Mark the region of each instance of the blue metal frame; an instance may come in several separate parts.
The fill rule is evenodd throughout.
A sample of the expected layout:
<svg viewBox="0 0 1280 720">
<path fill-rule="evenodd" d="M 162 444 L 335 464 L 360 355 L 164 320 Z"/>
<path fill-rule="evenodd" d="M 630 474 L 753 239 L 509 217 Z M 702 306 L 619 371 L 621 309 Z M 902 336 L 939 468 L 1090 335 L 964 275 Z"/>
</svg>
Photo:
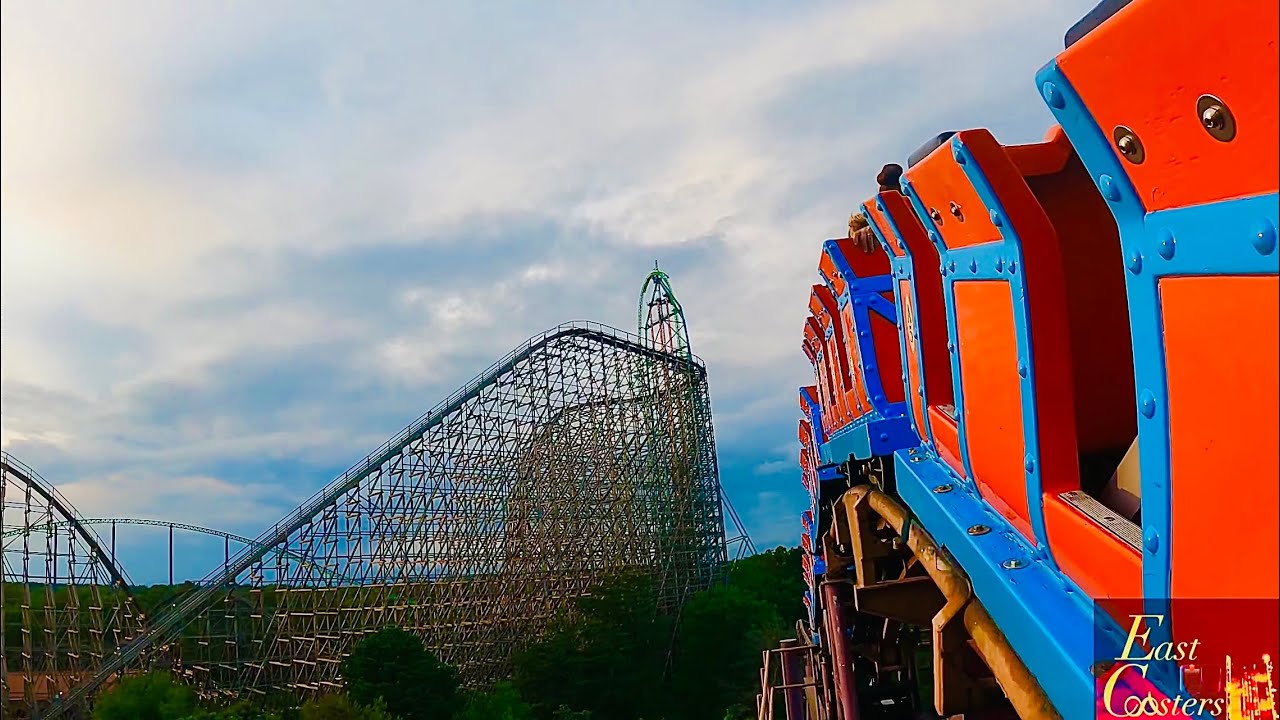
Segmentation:
<svg viewBox="0 0 1280 720">
<path fill-rule="evenodd" d="M 920 353 L 919 372 L 921 386 L 915 391 L 921 399 L 923 427 L 917 427 L 908 405 L 908 416 L 918 437 L 925 445 L 937 449 L 928 411 L 929 404 L 926 388 L 926 369 L 923 359 L 923 344 L 920 332 L 920 307 L 914 273 L 914 258 L 896 222 L 890 215 L 881 200 L 877 199 L 876 207 L 898 240 L 902 256 L 896 255 L 887 239 L 875 223 L 869 223 L 870 229 L 890 259 L 892 280 L 906 280 L 910 296 L 910 304 L 916 316 L 916 321 L 911 331 L 916 346 Z M 897 311 L 897 317 L 904 397 L 908 403 L 912 391 L 909 382 L 910 370 L 907 347 L 907 324 L 903 312 L 899 282 L 893 282 Z M 865 204 L 859 207 L 865 218 L 872 216 Z"/>
<path fill-rule="evenodd" d="M 871 408 L 868 412 L 831 434 L 818 448 L 822 464 L 838 465 L 852 457 L 859 460 L 886 455 L 899 448 L 918 445 L 919 441 L 905 401 L 888 403 L 878 368 L 878 362 L 871 325 L 871 313 L 879 315 L 897 326 L 901 347 L 901 326 L 900 315 L 895 303 L 888 301 L 881 293 L 895 291 L 892 275 L 880 275 L 863 278 L 856 275 L 834 239 L 824 242 L 823 250 L 845 282 L 846 290 L 836 296 L 841 315 L 832 320 L 841 321 L 844 308 L 852 304 L 852 316 L 855 327 L 846 329 L 846 342 L 854 342 L 861 360 L 862 374 Z M 827 285 L 834 295 L 834 288 L 828 280 Z"/>
<path fill-rule="evenodd" d="M 934 453 L 924 448 L 909 448 L 894 452 L 897 491 L 938 545 L 944 548 L 965 571 L 978 598 L 1064 718 L 1094 718 L 1096 694 L 1095 677 L 1090 673 L 1094 660 L 1119 657 L 1127 634 L 1118 625 L 1108 622 L 1099 632 L 1100 643 L 1095 647 L 1095 603 L 1044 557 L 1038 557 L 1027 540 L 980 496 L 971 484 L 959 482 L 954 472 Z M 987 534 L 971 535 L 967 529 L 980 524 L 991 528 Z"/>
<path fill-rule="evenodd" d="M 837 296 L 837 304 L 841 311 L 852 302 L 855 327 L 851 329 L 862 362 L 864 382 L 873 408 L 883 416 L 892 417 L 903 414 L 905 408 L 903 403 L 888 403 L 878 369 L 878 362 L 870 320 L 870 312 L 874 312 L 898 326 L 898 314 L 896 306 L 879 293 L 894 291 L 891 275 L 880 275 L 863 278 L 856 275 L 835 240 L 826 240 L 822 251 L 829 257 L 846 284 L 845 291 Z"/>
<path fill-rule="evenodd" d="M 957 135 L 951 138 L 948 146 L 954 160 L 960 166 L 981 200 L 1000 236 L 998 241 L 956 249 L 949 249 L 942 240 L 940 231 L 908 179 L 902 181 L 903 190 L 939 254 L 944 287 L 957 420 L 962 464 L 968 477 L 974 477 L 969 450 L 964 391 L 960 367 L 960 353 L 965 350 L 959 347 L 954 290 L 956 282 L 979 280 L 998 280 L 1006 283 L 1011 294 L 1017 352 L 1023 434 L 1025 483 L 1029 522 L 1037 544 L 1035 553 L 1055 566 L 1045 527 L 1038 425 L 1035 363 L 1031 335 L 1031 323 L 1023 270 L 1022 239 L 1007 219 L 1007 215 L 990 182 L 976 160 Z"/>
<path fill-rule="evenodd" d="M 1167 411 L 1169 400 L 1163 342 L 1159 292 L 1159 279 L 1172 276 L 1280 275 L 1280 258 L 1276 250 L 1276 231 L 1280 218 L 1276 193 L 1148 213 L 1129 179 L 1121 159 L 1055 60 L 1037 72 L 1036 81 L 1042 96 L 1079 155 L 1116 219 L 1126 266 L 1126 284 L 1135 363 L 1143 530 L 1143 593 L 1146 613 L 1167 615 L 1169 609 L 1171 554 L 1170 434 Z M 1165 688 L 1181 685 L 1175 666 L 1169 662 L 1154 679 Z M 1166 642 L 1172 638 L 1170 622 L 1151 629 L 1152 642 Z"/>
</svg>

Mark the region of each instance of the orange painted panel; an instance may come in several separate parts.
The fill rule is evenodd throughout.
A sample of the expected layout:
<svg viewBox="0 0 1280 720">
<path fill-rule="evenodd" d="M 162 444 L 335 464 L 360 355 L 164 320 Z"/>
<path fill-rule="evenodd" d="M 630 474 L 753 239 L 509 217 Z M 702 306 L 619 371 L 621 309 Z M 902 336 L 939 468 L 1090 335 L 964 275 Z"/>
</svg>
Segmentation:
<svg viewBox="0 0 1280 720">
<path fill-rule="evenodd" d="M 998 241 L 1001 235 L 991 221 L 988 212 L 960 166 L 956 164 L 947 144 L 927 157 L 905 173 L 925 207 L 931 211 L 937 210 L 938 214 L 935 220 L 944 244 L 952 249 Z M 953 202 L 959 212 L 958 216 L 951 212 Z M 967 133 L 960 133 L 963 139 Z"/>
<path fill-rule="evenodd" d="M 1141 165 L 1121 161 L 1148 212 L 1275 191 L 1280 168 L 1280 145 L 1277 140 L 1280 66 L 1277 50 L 1280 5 L 1272 0 L 1220 0 L 1196 5 L 1193 12 L 1173 9 L 1167 1 L 1135 0 L 1059 56 L 1058 63 L 1109 139 L 1121 124 L 1135 131 L 1147 156 Z M 1234 117 L 1238 133 L 1229 143 L 1216 140 L 1203 128 L 1196 101 L 1205 93 L 1222 99 Z M 1123 78 L 1140 80 L 1138 87 Z"/>
<path fill-rule="evenodd" d="M 1056 245 L 1058 252 L 1041 252 L 1039 247 L 1026 251 L 1027 265 L 1033 281 L 1055 283 L 1059 281 L 1042 271 L 1051 264 L 1060 274 L 1066 298 L 1043 293 L 1032 298 L 1054 305 L 1067 304 L 1065 315 L 1069 357 L 1055 358 L 1051 343 L 1061 341 L 1057 312 L 1047 321 L 1045 303 L 1035 307 L 1032 328 L 1036 336 L 1038 378 L 1049 372 L 1069 374 L 1076 443 L 1082 453 L 1125 449 L 1137 434 L 1132 349 L 1125 282 L 1124 258 L 1115 219 L 1079 159 L 1071 154 L 1055 173 L 1027 178 L 1026 182 L 1053 227 L 1046 239 Z M 1047 407 L 1050 413 L 1063 407 L 1056 401 Z M 1075 486 L 1075 477 L 1062 480 Z M 1042 383 L 1045 392 L 1056 391 Z"/>
<path fill-rule="evenodd" d="M 886 401 L 890 403 L 902 402 L 904 398 L 904 386 L 902 379 L 901 341 L 896 323 L 875 312 L 869 312 L 870 328 L 875 355 L 876 369 Z"/>
<path fill-rule="evenodd" d="M 853 390 L 849 400 L 850 406 L 857 409 L 859 415 L 866 413 L 871 407 L 865 381 L 865 368 L 856 342 L 850 342 L 845 347 L 849 360 L 852 372 Z M 851 303 L 846 305 L 841 312 L 841 321 L 848 330 L 850 338 L 856 336 L 857 330 L 853 320 Z"/>
<path fill-rule="evenodd" d="M 1171 441 L 1171 585 L 1173 597 L 1275 598 L 1280 580 L 1280 531 L 1277 508 L 1280 503 L 1280 453 L 1276 442 L 1280 432 L 1280 391 L 1276 374 L 1280 358 L 1279 312 L 1280 282 L 1275 275 L 1244 277 L 1175 277 L 1159 281 L 1169 396 L 1168 411 Z M 1224 307 L 1236 312 L 1223 316 Z"/>
<path fill-rule="evenodd" d="M 920 357 L 923 362 L 926 388 L 929 402 L 935 404 L 952 404 L 954 396 L 950 358 L 945 346 L 948 339 L 945 303 L 942 290 L 942 277 L 939 270 L 939 256 L 936 249 L 928 239 L 922 226 L 912 210 L 906 197 L 897 192 L 884 192 L 878 196 L 902 234 L 904 243 L 912 256 L 912 275 L 918 307 L 914 308 L 916 320 L 920 326 L 922 349 Z"/>
<path fill-rule="evenodd" d="M 884 213 L 880 212 L 876 206 L 877 197 L 873 197 L 864 202 L 867 210 L 868 221 L 878 229 L 881 235 L 887 242 L 893 255 L 897 257 L 905 256 L 905 252 L 901 241 L 892 230 Z"/>
<path fill-rule="evenodd" d="M 1024 454 L 1021 391 L 1011 289 L 1004 280 L 973 280 L 953 283 L 962 391 L 964 395 L 964 418 L 970 465 L 983 497 L 1029 539 L 1035 539 L 1030 528 L 1023 458 Z"/>
<path fill-rule="evenodd" d="M 1046 531 L 1055 561 L 1094 600 L 1108 598 L 1122 599 L 1142 597 L 1142 560 L 1139 552 L 1066 503 L 1055 494 L 1045 494 L 1044 507 Z"/>
<path fill-rule="evenodd" d="M 859 248 L 855 241 L 845 238 L 835 240 L 839 249 L 856 277 L 864 278 L 889 274 L 891 270 L 889 258 L 885 252 L 875 251 L 869 253 Z"/>
<path fill-rule="evenodd" d="M 930 405 L 928 409 L 930 424 L 940 456 L 961 478 L 966 476 L 961 458 L 958 428 L 955 420 L 941 410 L 938 405 Z"/>
<path fill-rule="evenodd" d="M 840 316 L 836 299 L 827 287 L 818 285 L 813 287 L 813 293 L 811 297 L 811 309 L 820 320 L 825 331 L 829 328 L 832 334 L 826 342 L 829 354 L 834 360 L 839 373 L 842 394 L 849 390 L 851 381 L 848 360 L 843 347 L 846 341 L 846 333 L 839 321 Z"/>
<path fill-rule="evenodd" d="M 1072 153 L 1072 146 L 1060 126 L 1054 126 L 1047 134 L 1043 142 L 1029 145 L 1005 146 L 1004 151 L 1023 177 L 1033 177 L 1058 173 L 1067 162 Z"/>
<path fill-rule="evenodd" d="M 907 376 L 907 394 L 910 399 L 910 406 L 918 433 L 922 438 L 927 437 L 927 428 L 923 400 L 919 391 L 921 387 L 920 349 L 914 337 L 914 332 L 916 325 L 915 311 L 910 292 L 910 283 L 906 280 L 899 280 L 898 285 L 898 292 L 904 328 L 908 369 Z"/>
<path fill-rule="evenodd" d="M 847 287 L 844 278 L 841 277 L 829 255 L 825 251 L 820 254 L 819 265 L 819 274 L 828 282 L 829 282 L 834 293 L 838 297 L 844 294 Z"/>
</svg>

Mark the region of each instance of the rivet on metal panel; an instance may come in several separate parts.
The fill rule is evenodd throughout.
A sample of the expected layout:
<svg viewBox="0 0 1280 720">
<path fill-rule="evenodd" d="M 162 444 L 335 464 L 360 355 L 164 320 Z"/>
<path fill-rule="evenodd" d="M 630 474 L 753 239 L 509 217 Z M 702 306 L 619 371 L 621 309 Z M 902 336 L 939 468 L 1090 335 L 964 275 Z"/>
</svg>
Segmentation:
<svg viewBox="0 0 1280 720">
<path fill-rule="evenodd" d="M 1154 553 L 1158 551 L 1160 543 L 1159 540 L 1159 535 L 1154 527 L 1147 527 L 1144 537 L 1144 548 L 1150 553 Z"/>
<path fill-rule="evenodd" d="M 1224 142 L 1230 142 L 1236 136 L 1236 124 L 1233 114 L 1224 102 L 1215 96 L 1206 94 L 1201 96 L 1197 102 L 1197 113 L 1203 126 L 1214 139 Z"/>
<path fill-rule="evenodd" d="M 1109 174 L 1104 174 L 1099 177 L 1098 183 L 1101 193 L 1106 199 L 1114 202 L 1119 200 L 1120 196 L 1119 189 L 1114 180 Z"/>
<path fill-rule="evenodd" d="M 1017 269 L 1017 261 L 1010 261 L 1008 265 L 1008 270 L 1010 274 L 1015 274 Z"/>
<path fill-rule="evenodd" d="M 859 332 L 859 337 L 864 338 L 868 338 L 869 336 L 869 331 L 863 330 Z"/>
<path fill-rule="evenodd" d="M 1041 87 L 1042 95 L 1047 103 L 1051 108 L 1058 109 L 1064 108 L 1066 103 L 1065 97 L 1053 82 L 1047 82 Z"/>
<path fill-rule="evenodd" d="M 1145 150 L 1140 140 L 1134 131 L 1125 126 L 1121 125 L 1114 128 L 1113 133 L 1113 139 L 1117 148 L 1124 159 L 1134 164 L 1141 164 L 1145 159 Z"/>
<path fill-rule="evenodd" d="M 952 485 L 948 484 L 944 484 L 933 487 L 933 492 L 936 494 L 943 494 L 951 492 L 953 489 Z"/>
<path fill-rule="evenodd" d="M 969 536 L 977 536 L 984 535 L 990 532 L 990 528 L 988 526 L 981 524 L 976 524 L 966 529 Z"/>
<path fill-rule="evenodd" d="M 948 269 L 953 273 L 956 269 L 956 264 L 954 260 L 952 260 L 948 262 Z"/>
<path fill-rule="evenodd" d="M 971 260 L 969 267 L 971 273 L 976 273 L 978 269 L 978 265 L 976 259 Z"/>
<path fill-rule="evenodd" d="M 1024 467 L 1027 473 L 1031 473 L 1035 471 L 1036 463 L 1033 455 L 1027 454 L 1024 460 Z"/>
<path fill-rule="evenodd" d="M 1003 258 L 997 258 L 995 262 L 995 272 L 1002 272 L 1004 268 L 1004 262 Z"/>
<path fill-rule="evenodd" d="M 886 433 L 880 433 L 878 438 L 882 441 L 888 441 L 890 436 Z"/>
<path fill-rule="evenodd" d="M 949 210 L 953 217 L 954 217 L 958 220 L 963 222 L 963 213 L 960 205 L 954 201 L 950 203 Z"/>
<path fill-rule="evenodd" d="M 1256 228 L 1252 239 L 1252 243 L 1257 251 L 1264 255 L 1268 255 L 1275 251 L 1277 244 L 1277 230 L 1274 224 L 1268 219 L 1263 219 Z"/>
<path fill-rule="evenodd" d="M 1028 371 L 1028 364 L 1024 361 L 1019 361 L 1017 369 L 1018 373 L 1021 377 L 1026 378 Z"/>
<path fill-rule="evenodd" d="M 990 219 L 992 224 L 997 227 L 1001 227 L 1003 223 L 1003 219 L 1001 215 L 998 210 L 994 209 L 990 211 Z"/>
<path fill-rule="evenodd" d="M 954 353 L 955 349 L 954 343 L 948 342 L 947 347 L 948 351 Z"/>
<path fill-rule="evenodd" d="M 1142 256 L 1140 252 L 1135 249 L 1129 256 L 1126 262 L 1126 267 L 1134 274 L 1140 274 L 1142 267 Z"/>
<path fill-rule="evenodd" d="M 853 302 L 854 302 L 854 305 L 862 305 L 863 303 L 861 298 L 855 298 Z"/>
<path fill-rule="evenodd" d="M 1019 569 L 1026 566 L 1026 562 L 1019 558 L 1011 558 L 1002 562 L 1002 567 L 1009 570 Z"/>
<path fill-rule="evenodd" d="M 1157 250 L 1160 256 L 1167 260 L 1173 258 L 1175 251 L 1175 241 L 1172 232 L 1166 228 L 1162 228 L 1158 233 L 1158 245 Z"/>
<path fill-rule="evenodd" d="M 930 240 L 935 244 L 940 244 L 940 236 L 934 231 L 930 231 L 929 236 Z"/>
<path fill-rule="evenodd" d="M 965 165 L 967 160 L 964 152 L 962 148 L 957 146 L 953 151 L 953 158 L 957 165 Z"/>
<path fill-rule="evenodd" d="M 941 224 L 942 220 L 942 216 L 940 212 L 935 208 L 931 208 L 929 212 L 930 217 L 934 223 Z"/>
<path fill-rule="evenodd" d="M 1140 395 L 1139 400 L 1139 408 L 1141 413 L 1144 417 L 1151 418 L 1155 415 L 1156 407 L 1156 400 L 1153 393 L 1145 388 Z"/>
</svg>

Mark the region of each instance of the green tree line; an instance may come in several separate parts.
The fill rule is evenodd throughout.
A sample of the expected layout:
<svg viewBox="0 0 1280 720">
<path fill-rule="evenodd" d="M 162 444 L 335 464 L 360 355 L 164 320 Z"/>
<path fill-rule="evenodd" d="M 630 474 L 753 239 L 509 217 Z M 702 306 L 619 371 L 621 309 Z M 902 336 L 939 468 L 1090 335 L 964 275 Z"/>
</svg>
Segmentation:
<svg viewBox="0 0 1280 720">
<path fill-rule="evenodd" d="M 574 609 L 559 616 L 545 635 L 516 651 L 512 676 L 488 688 L 462 689 L 457 671 L 427 650 L 415 635 L 389 627 L 365 638 L 344 662 L 345 693 L 317 698 L 297 707 L 285 697 L 218 708 L 201 707 L 192 691 L 161 672 L 124 679 L 95 704 L 94 720 L 736 720 L 753 717 L 761 652 L 794 633 L 795 622 L 803 613 L 800 550 L 780 548 L 730 563 L 726 582 L 692 595 L 678 614 L 660 609 L 652 578 L 634 574 L 615 577 L 575 603 Z"/>
</svg>

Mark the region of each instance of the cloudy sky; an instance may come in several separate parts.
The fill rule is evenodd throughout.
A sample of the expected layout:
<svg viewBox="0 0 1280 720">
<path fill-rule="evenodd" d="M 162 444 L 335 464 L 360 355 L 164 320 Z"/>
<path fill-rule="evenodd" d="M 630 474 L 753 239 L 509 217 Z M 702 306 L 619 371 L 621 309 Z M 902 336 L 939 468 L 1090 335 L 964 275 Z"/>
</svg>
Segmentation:
<svg viewBox="0 0 1280 720">
<path fill-rule="evenodd" d="M 810 374 L 798 343 L 821 240 L 842 234 L 849 212 L 874 190 L 874 173 L 938 131 L 985 125 L 1012 142 L 1038 140 L 1051 122 L 1032 83 L 1034 72 L 1060 49 L 1062 35 L 1093 0 L 851 0 L 844 2 L 401 2 L 5 3 L 3 8 L 2 427 L 4 447 L 60 487 L 85 516 L 162 517 L 254 535 L 521 340 L 562 321 L 581 318 L 632 328 L 639 285 L 656 258 L 668 270 L 687 312 L 695 349 L 709 367 L 724 485 L 759 545 L 795 544 L 804 497 L 794 464 L 795 390 Z M 161 557 L 153 544 L 128 562 L 135 580 L 159 580 Z M 200 575 L 209 563 L 194 550 L 179 558 L 178 574 Z"/>
</svg>

